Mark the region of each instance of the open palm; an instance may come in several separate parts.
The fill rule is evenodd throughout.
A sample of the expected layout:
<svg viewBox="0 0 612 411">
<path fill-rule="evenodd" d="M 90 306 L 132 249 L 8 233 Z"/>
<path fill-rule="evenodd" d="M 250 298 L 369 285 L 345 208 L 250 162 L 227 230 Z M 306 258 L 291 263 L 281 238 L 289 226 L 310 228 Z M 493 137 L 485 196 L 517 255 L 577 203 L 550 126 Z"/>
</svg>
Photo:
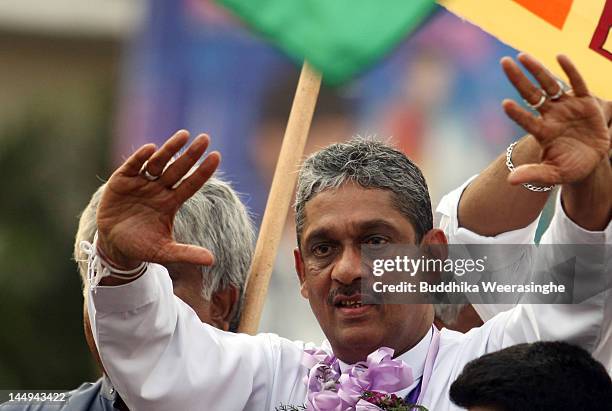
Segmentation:
<svg viewBox="0 0 612 411">
<path fill-rule="evenodd" d="M 164 264 L 174 262 L 183 262 L 204 265 L 213 264 L 213 256 L 208 250 L 195 246 L 177 243 L 173 237 L 173 226 L 174 218 L 180 206 L 200 188 L 214 172 L 220 161 L 219 153 L 214 152 L 209 155 L 190 173 L 191 169 L 203 155 L 209 143 L 207 135 L 199 135 L 192 143 L 176 160 L 168 165 L 171 159 L 189 141 L 189 134 L 185 131 L 179 131 L 173 136 L 158 150 L 151 144 L 143 146 L 139 149 L 115 171 L 107 183 L 97 212 L 98 246 L 111 262 L 122 268 L 131 268 L 136 266 L 142 261 Z M 160 176 L 152 182 L 143 173 L 144 168 L 151 176 Z"/>
<path fill-rule="evenodd" d="M 521 165 L 509 176 L 509 181 L 514 184 L 526 183 L 555 184 L 563 184 L 579 182 L 589 175 L 610 149 L 610 137 L 603 105 L 596 97 L 591 96 L 584 81 L 570 60 L 564 56 L 558 56 L 559 63 L 567 75 L 573 89 L 572 93 L 560 93 L 561 84 L 538 62 L 528 55 L 521 54 L 518 59 L 536 79 L 542 88 L 535 86 L 525 75 L 514 61 L 508 58 L 502 59 L 502 66 L 509 79 L 524 99 L 532 104 L 539 103 L 544 91 L 548 97 L 560 94 L 558 98 L 547 98 L 538 109 L 540 116 L 535 115 L 511 100 L 505 100 L 502 105 L 509 116 L 537 139 L 542 149 L 541 163 Z"/>
</svg>

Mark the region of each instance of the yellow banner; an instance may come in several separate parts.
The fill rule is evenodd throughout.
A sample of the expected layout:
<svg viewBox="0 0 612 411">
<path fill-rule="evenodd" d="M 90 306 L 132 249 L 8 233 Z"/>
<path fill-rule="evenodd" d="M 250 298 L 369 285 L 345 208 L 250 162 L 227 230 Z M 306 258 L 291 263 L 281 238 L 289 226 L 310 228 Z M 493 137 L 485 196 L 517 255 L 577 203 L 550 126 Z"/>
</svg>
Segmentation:
<svg viewBox="0 0 612 411">
<path fill-rule="evenodd" d="M 538 59 L 563 80 L 567 80 L 555 59 L 557 54 L 565 54 L 570 57 L 586 80 L 592 93 L 608 100 L 612 100 L 612 0 L 438 0 L 439 3 L 453 13 L 469 21 L 516 49 L 529 53 Z"/>
</svg>

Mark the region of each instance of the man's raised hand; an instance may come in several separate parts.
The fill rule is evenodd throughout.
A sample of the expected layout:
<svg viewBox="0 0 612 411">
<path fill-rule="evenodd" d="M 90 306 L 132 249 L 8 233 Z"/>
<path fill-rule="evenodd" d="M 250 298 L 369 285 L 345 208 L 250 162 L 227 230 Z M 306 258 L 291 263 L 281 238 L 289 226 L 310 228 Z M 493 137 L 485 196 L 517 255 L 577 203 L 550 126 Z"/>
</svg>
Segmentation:
<svg viewBox="0 0 612 411">
<path fill-rule="evenodd" d="M 215 258 L 207 249 L 195 246 L 177 243 L 173 237 L 173 228 L 174 218 L 181 205 L 189 198 L 212 176 L 220 161 L 220 153 L 211 152 L 190 174 L 189 172 L 203 155 L 209 144 L 209 137 L 203 134 L 196 137 L 184 152 L 168 165 L 171 160 L 189 141 L 189 133 L 182 129 L 168 139 L 162 147 L 157 150 L 154 144 L 148 144 L 141 147 L 114 172 L 107 183 L 97 211 L 98 247 L 109 260 L 120 268 L 131 269 L 143 261 L 165 264 L 175 262 L 181 262 L 202 265 L 211 265 Z M 154 180 L 151 176 L 160 176 Z"/>
<path fill-rule="evenodd" d="M 529 55 L 522 54 L 517 58 L 539 83 L 539 87 L 532 83 L 513 60 L 506 57 L 501 62 L 506 75 L 523 98 L 532 105 L 536 106 L 540 116 L 535 115 L 511 100 L 504 100 L 503 107 L 508 116 L 536 138 L 542 149 L 541 163 L 520 165 L 508 178 L 511 184 L 534 183 L 545 185 L 575 183 L 581 181 L 589 175 L 607 154 L 610 146 L 610 137 L 603 105 L 595 97 L 590 95 L 585 82 L 571 61 L 565 56 L 558 56 L 557 60 L 567 76 L 573 89 L 572 94 L 562 92 L 560 85 L 552 74 L 538 62 Z"/>
</svg>

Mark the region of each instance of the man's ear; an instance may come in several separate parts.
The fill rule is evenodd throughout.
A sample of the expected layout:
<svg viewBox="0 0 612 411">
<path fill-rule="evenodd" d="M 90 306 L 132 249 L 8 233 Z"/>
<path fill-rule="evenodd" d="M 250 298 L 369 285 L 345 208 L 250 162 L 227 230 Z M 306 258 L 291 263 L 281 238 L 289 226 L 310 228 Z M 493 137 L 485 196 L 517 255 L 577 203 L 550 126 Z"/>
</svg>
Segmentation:
<svg viewBox="0 0 612 411">
<path fill-rule="evenodd" d="M 237 307 L 239 299 L 239 291 L 236 286 L 230 285 L 224 289 L 213 293 L 211 300 L 210 315 L 211 313 L 211 323 L 218 328 L 225 331 L 229 330 L 234 311 Z"/>
<path fill-rule="evenodd" d="M 444 260 L 448 257 L 448 242 L 447 238 L 445 234 L 442 230 L 438 229 L 432 229 L 424 235 L 422 240 L 421 245 L 423 249 L 427 254 L 433 258 L 437 259 Z"/>
<path fill-rule="evenodd" d="M 300 284 L 300 292 L 303 297 L 309 299 L 307 286 L 305 280 L 305 274 L 304 263 L 299 247 L 294 248 L 294 261 L 296 273 L 298 277 Z"/>
</svg>

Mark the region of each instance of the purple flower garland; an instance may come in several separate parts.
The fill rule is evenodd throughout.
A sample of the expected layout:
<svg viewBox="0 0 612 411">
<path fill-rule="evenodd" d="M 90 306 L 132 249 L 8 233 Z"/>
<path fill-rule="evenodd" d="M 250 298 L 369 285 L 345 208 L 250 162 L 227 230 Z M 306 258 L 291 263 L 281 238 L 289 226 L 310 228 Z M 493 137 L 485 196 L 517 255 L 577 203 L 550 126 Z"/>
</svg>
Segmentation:
<svg viewBox="0 0 612 411">
<path fill-rule="evenodd" d="M 382 347 L 369 355 L 366 361 L 355 364 L 345 373 L 341 372 L 338 359 L 333 355 L 322 349 L 305 349 L 302 364 L 310 370 L 305 378 L 308 391 L 305 409 L 309 411 L 373 411 L 384 410 L 407 411 L 415 409 L 425 410 L 424 407 L 406 403 L 404 399 L 398 397 L 392 393 L 403 390 L 414 382 L 411 370 L 403 361 L 393 359 L 393 349 Z"/>
</svg>

